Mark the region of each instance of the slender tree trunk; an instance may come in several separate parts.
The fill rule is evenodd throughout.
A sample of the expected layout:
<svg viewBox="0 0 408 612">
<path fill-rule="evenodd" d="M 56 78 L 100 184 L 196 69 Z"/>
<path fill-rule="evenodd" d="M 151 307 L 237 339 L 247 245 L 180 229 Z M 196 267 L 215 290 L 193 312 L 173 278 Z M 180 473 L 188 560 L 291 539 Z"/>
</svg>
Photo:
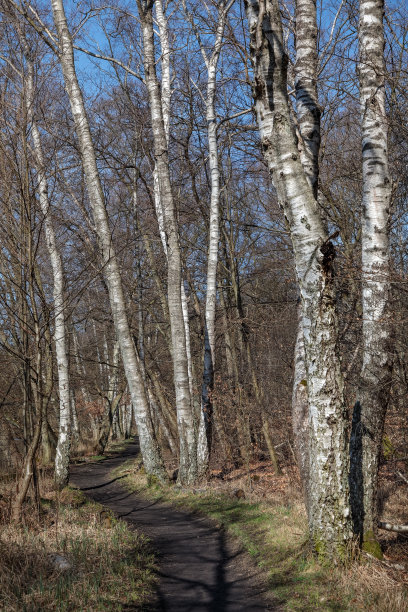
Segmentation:
<svg viewBox="0 0 408 612">
<path fill-rule="evenodd" d="M 135 410 L 141 450 L 146 471 L 163 480 L 168 479 L 150 417 L 148 405 L 138 358 L 130 331 L 126 310 L 122 284 L 117 260 L 112 241 L 102 187 L 98 170 L 87 114 L 75 70 L 72 40 L 68 28 L 62 0 L 52 0 L 53 15 L 59 42 L 59 57 L 75 124 L 89 198 L 92 207 L 94 220 L 112 312 L 114 324 L 121 351 L 127 381 Z"/>
<path fill-rule="evenodd" d="M 173 435 L 169 426 L 164 412 L 162 409 L 162 405 L 158 402 L 157 402 L 152 390 L 149 388 L 149 400 L 152 407 L 153 407 L 154 411 L 157 416 L 160 426 L 166 440 L 173 455 L 177 455 L 177 447 L 176 440 Z"/>
<path fill-rule="evenodd" d="M 362 291 L 363 321 L 363 363 L 360 378 L 360 388 L 354 412 L 350 452 L 352 467 L 350 482 L 354 531 L 361 537 L 363 548 L 377 556 L 381 556 L 381 551 L 376 538 L 378 518 L 377 501 L 377 488 L 379 464 L 385 416 L 389 398 L 393 358 L 390 307 L 390 269 L 389 234 L 391 185 L 388 164 L 388 126 L 385 104 L 384 30 L 383 25 L 384 0 L 360 0 L 359 43 L 360 56 L 358 69 L 360 84 L 360 105 L 362 129 L 363 183 L 362 220 Z"/>
<path fill-rule="evenodd" d="M 42 395 L 41 399 L 42 403 L 41 447 L 42 453 L 42 459 L 44 463 L 51 463 L 52 459 L 53 451 L 57 446 L 58 440 L 54 440 L 48 422 L 48 411 L 53 388 L 53 360 L 51 332 L 49 326 L 49 315 L 48 308 L 44 318 L 46 319 L 44 332 L 45 344 L 44 342 L 43 372 Z M 35 269 L 36 281 L 41 297 L 42 304 L 46 303 L 39 270 L 36 264 Z"/>
<path fill-rule="evenodd" d="M 74 354 L 74 358 L 76 373 L 79 378 L 79 387 L 81 395 L 81 401 L 83 407 L 90 401 L 89 393 L 86 387 L 85 388 L 84 382 L 86 375 L 85 369 L 80 351 L 78 338 L 74 327 L 72 327 L 72 335 Z M 98 437 L 94 434 L 98 431 L 97 430 L 93 417 L 90 414 L 91 427 L 94 440 Z M 75 418 L 78 422 L 78 417 L 77 408 L 78 404 L 77 399 L 77 395 L 76 393 L 75 404 L 75 411 L 76 415 L 74 417 L 73 423 L 75 423 Z"/>
<path fill-rule="evenodd" d="M 42 387 L 42 367 L 41 336 L 37 308 L 35 300 L 34 286 L 34 265 L 32 247 L 32 237 L 30 233 L 28 240 L 28 250 L 31 273 L 29 288 L 30 299 L 32 306 L 32 311 L 34 322 L 35 340 L 36 358 L 34 363 L 33 374 L 30 379 L 33 402 L 36 409 L 37 420 L 34 429 L 24 460 L 22 473 L 17 484 L 16 495 L 12 503 L 11 512 L 11 517 L 13 522 L 21 522 L 23 505 L 27 495 L 30 484 L 36 472 L 36 456 L 40 442 L 42 426 L 42 421 L 44 417 L 44 405 Z"/>
<path fill-rule="evenodd" d="M 251 56 L 254 68 L 253 92 L 255 101 L 262 148 L 289 225 L 293 245 L 296 270 L 301 292 L 310 420 L 310 497 L 309 520 L 311 536 L 319 555 L 335 559 L 342 558 L 351 536 L 349 501 L 346 410 L 337 344 L 337 325 L 333 279 L 333 261 L 336 251 L 325 231 L 313 192 L 303 169 L 292 124 L 287 89 L 287 57 L 284 44 L 278 0 L 248 0 L 247 13 L 249 23 Z"/>
<path fill-rule="evenodd" d="M 224 295 L 224 289 L 222 288 L 219 293 L 221 306 L 223 315 L 223 328 L 225 352 L 226 363 L 228 376 L 234 387 L 236 387 L 238 383 L 238 369 L 236 361 L 236 353 L 234 349 L 233 341 L 230 326 L 230 320 L 228 316 Z"/>
<path fill-rule="evenodd" d="M 206 49 L 196 28 L 193 15 L 187 10 L 186 4 L 183 0 L 183 8 L 194 30 L 207 70 L 207 85 L 206 112 L 211 190 L 208 248 L 206 301 L 205 305 L 203 378 L 202 383 L 201 414 L 197 449 L 199 474 L 204 475 L 208 469 L 212 437 L 212 409 L 211 394 L 214 388 L 215 346 L 215 319 L 217 290 L 216 286 L 218 259 L 219 235 L 220 172 L 217 139 L 217 127 L 215 103 L 217 67 L 221 51 L 227 15 L 232 3 L 223 1 L 218 5 L 218 20 L 212 54 L 208 56 Z"/>
<path fill-rule="evenodd" d="M 76 402 L 76 398 L 74 390 L 71 385 L 70 400 L 71 415 L 72 435 L 72 440 L 74 447 L 79 442 L 80 438 L 80 431 L 78 417 Z"/>
<path fill-rule="evenodd" d="M 190 484 L 197 480 L 197 448 L 191 397 L 186 344 L 186 338 L 181 289 L 181 257 L 176 214 L 170 180 L 168 150 L 159 85 L 156 70 L 152 7 L 154 3 L 137 0 L 143 36 L 145 79 L 149 97 L 155 156 L 155 163 L 159 182 L 160 196 L 163 212 L 166 240 L 168 271 L 168 298 L 172 343 L 172 352 L 179 436 L 180 440 L 180 463 L 178 479 L 180 483 Z"/>
<path fill-rule="evenodd" d="M 48 185 L 45 170 L 41 139 L 34 114 L 35 97 L 34 92 L 34 67 L 29 48 L 23 37 L 21 41 L 23 46 L 27 64 L 26 95 L 26 105 L 28 117 L 31 124 L 31 131 L 34 147 L 34 162 L 38 178 L 39 201 L 44 220 L 46 243 L 51 263 L 53 279 L 54 319 L 54 339 L 58 372 L 59 408 L 59 430 L 55 461 L 55 479 L 57 487 L 61 489 L 68 484 L 69 475 L 70 439 L 71 430 L 69 368 L 67 351 L 65 317 L 64 278 L 62 260 L 58 248 L 52 220 L 48 195 Z"/>
<path fill-rule="evenodd" d="M 171 87 L 170 56 L 171 52 L 168 34 L 167 20 L 162 5 L 162 0 L 156 0 L 155 4 L 156 14 L 156 18 L 159 28 L 159 34 L 161 49 L 161 76 L 160 97 L 167 148 L 169 144 L 170 126 Z M 193 379 L 191 349 L 190 329 L 187 300 L 183 278 L 181 275 L 181 283 L 180 287 L 186 346 L 186 353 L 191 401 L 193 401 Z M 158 223 L 160 235 L 166 259 L 168 259 L 168 253 L 165 227 L 166 223 L 160 189 L 160 183 L 157 165 L 155 165 L 154 174 L 154 191 L 155 207 Z"/>
<path fill-rule="evenodd" d="M 113 419 L 113 415 L 123 395 L 123 388 L 122 392 L 118 392 L 119 354 L 120 354 L 119 343 L 115 341 L 113 350 L 112 365 L 108 377 L 108 389 L 106 399 L 106 403 L 99 433 L 97 452 L 103 454 L 109 439 Z"/>
<path fill-rule="evenodd" d="M 145 362 L 143 307 L 143 299 L 141 266 L 139 260 L 137 268 L 138 296 L 139 300 L 138 317 L 138 342 L 140 359 L 143 366 L 143 372 L 152 414 L 156 415 L 162 431 L 172 453 L 177 455 L 177 446 L 175 438 L 167 423 L 161 395 L 157 403 Z M 165 64 L 161 69 L 166 76 L 162 85 L 162 101 L 166 111 L 165 129 L 168 138 L 170 111 L 170 82 L 169 49 L 167 33 L 167 26 L 161 5 L 157 3 L 157 11 L 160 16 L 160 30 L 163 38 L 162 45 L 163 56 L 161 61 Z M 143 233 L 143 240 L 149 259 L 156 286 L 159 292 L 163 313 L 165 320 L 169 320 L 166 297 L 157 271 L 147 235 Z M 158 181 L 158 176 L 155 169 L 154 176 L 154 187 L 155 207 L 163 249 L 167 258 L 167 247 L 165 239 L 164 224 Z M 137 186 L 135 173 L 132 195 L 134 217 L 137 219 Z M 164 335 L 171 352 L 172 348 L 169 334 Z M 177 425 L 175 420 L 173 429 L 177 431 Z M 159 388 L 161 383 L 157 382 Z"/>
<path fill-rule="evenodd" d="M 212 432 L 212 407 L 211 394 L 214 388 L 215 348 L 215 325 L 217 286 L 217 275 L 219 240 L 220 174 L 217 138 L 217 127 L 215 103 L 217 68 L 221 50 L 227 16 L 231 3 L 221 2 L 218 8 L 218 20 L 213 50 L 209 58 L 200 40 L 201 49 L 207 68 L 207 87 L 206 110 L 211 190 L 207 267 L 207 281 L 205 311 L 204 340 L 204 358 L 202 392 L 202 408 L 198 444 L 198 460 L 200 473 L 204 475 L 208 467 L 211 450 Z"/>
<path fill-rule="evenodd" d="M 12 500 L 11 517 L 13 522 L 17 523 L 21 521 L 23 504 L 26 498 L 30 484 L 32 480 L 35 467 L 35 458 L 39 445 L 41 435 L 42 419 L 41 411 L 39 411 L 38 418 L 34 431 L 34 435 L 29 445 L 24 461 L 22 473 L 18 485 L 15 498 Z"/>
</svg>

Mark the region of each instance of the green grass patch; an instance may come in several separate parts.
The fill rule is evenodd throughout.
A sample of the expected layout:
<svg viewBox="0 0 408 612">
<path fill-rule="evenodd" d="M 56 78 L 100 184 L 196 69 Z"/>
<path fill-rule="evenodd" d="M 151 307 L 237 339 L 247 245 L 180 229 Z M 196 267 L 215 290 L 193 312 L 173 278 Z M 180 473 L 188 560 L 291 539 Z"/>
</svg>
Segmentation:
<svg viewBox="0 0 408 612">
<path fill-rule="evenodd" d="M 91 462 L 98 462 L 103 461 L 107 459 L 107 456 L 105 455 L 92 455 L 87 459 Z"/>
<path fill-rule="evenodd" d="M 134 442 L 134 438 L 130 438 L 126 439 L 122 439 L 109 442 L 106 448 L 106 452 L 111 453 L 117 453 L 121 452 L 126 449 L 127 446 L 133 442 Z"/>
</svg>

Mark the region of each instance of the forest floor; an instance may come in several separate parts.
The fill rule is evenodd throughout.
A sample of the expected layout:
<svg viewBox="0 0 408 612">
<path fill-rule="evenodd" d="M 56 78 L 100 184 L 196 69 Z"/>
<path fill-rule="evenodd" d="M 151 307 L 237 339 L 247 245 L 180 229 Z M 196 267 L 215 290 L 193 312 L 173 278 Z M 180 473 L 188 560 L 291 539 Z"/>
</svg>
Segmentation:
<svg viewBox="0 0 408 612">
<path fill-rule="evenodd" d="M 283 473 L 277 476 L 268 460 L 254 461 L 240 468 L 213 465 L 209 481 L 197 488 L 187 489 L 175 485 L 161 486 L 145 474 L 136 442 L 111 446 L 108 457 L 85 457 L 71 468 L 72 482 L 78 489 L 66 488 L 59 495 L 55 492 L 52 477 L 52 466 L 40 468 L 40 507 L 36 507 L 31 493 L 24 508 L 23 523 L 17 526 L 9 523 L 11 503 L 15 486 L 15 475 L 0 475 L 0 610 L 14 611 L 65 610 L 113 611 L 118 610 L 237 611 L 241 610 L 354 611 L 392 612 L 408 609 L 408 539 L 406 535 L 380 531 L 384 562 L 365 558 L 353 559 L 346 567 L 336 568 L 319 564 L 308 545 L 307 524 L 297 471 L 289 459 L 282 461 Z M 403 459 L 386 461 L 381 473 L 380 492 L 383 519 L 395 524 L 408 524 L 408 484 L 405 480 L 408 466 Z"/>
<path fill-rule="evenodd" d="M 179 612 L 195 611 L 227 612 L 277 610 L 281 608 L 270 595 L 265 573 L 236 540 L 228 537 L 225 531 L 203 516 L 173 506 L 158 499 L 151 499 L 128 490 L 121 484 L 127 475 L 114 473 L 138 454 L 138 445 L 133 441 L 119 454 L 102 461 L 73 466 L 71 470 L 71 482 L 93 500 L 104 505 L 114 512 L 117 517 L 129 523 L 148 536 L 158 554 L 159 582 L 156 601 L 152 609 Z"/>
<path fill-rule="evenodd" d="M 408 573 L 404 568 L 408 567 L 408 537 L 381 531 L 381 542 L 384 553 L 384 562 L 366 558 L 354 559 L 344 568 L 323 566 L 316 560 L 308 544 L 306 519 L 297 469 L 289 464 L 283 468 L 283 475 L 274 475 L 270 462 L 260 461 L 239 469 L 213 469 L 208 483 L 195 489 L 186 489 L 173 485 L 163 487 L 146 477 L 136 445 L 132 443 L 118 456 L 98 464 L 75 468 L 73 482 L 82 486 L 77 477 L 89 479 L 91 488 L 85 492 L 132 522 L 151 538 L 153 545 L 159 552 L 160 580 L 158 609 L 173 610 L 264 610 L 269 608 L 277 610 L 371 611 L 391 612 L 408 609 Z M 392 462 L 383 467 L 381 478 L 381 499 L 384 518 L 394 523 L 407 523 L 408 487 L 397 474 L 404 466 Z M 97 471 L 102 487 L 95 487 Z M 194 535 L 198 526 L 204 531 Z M 204 570 L 203 560 L 207 564 L 208 574 Z"/>
</svg>

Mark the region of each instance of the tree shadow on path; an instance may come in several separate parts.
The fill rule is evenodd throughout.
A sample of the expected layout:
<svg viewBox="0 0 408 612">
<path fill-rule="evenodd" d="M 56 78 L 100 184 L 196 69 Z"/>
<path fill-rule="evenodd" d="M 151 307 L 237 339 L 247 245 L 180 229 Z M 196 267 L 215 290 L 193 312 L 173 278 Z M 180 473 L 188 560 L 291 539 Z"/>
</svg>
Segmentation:
<svg viewBox="0 0 408 612">
<path fill-rule="evenodd" d="M 129 458 L 138 456 L 139 448 L 136 441 L 128 445 L 123 453 L 101 463 L 71 466 L 71 482 L 85 492 L 88 497 L 108 507 L 117 515 L 149 537 L 158 556 L 160 581 L 158 589 L 157 600 L 151 609 L 169 612 L 228 612 L 278 610 L 279 606 L 267 602 L 267 588 L 260 570 L 249 556 L 245 553 L 209 520 L 157 501 L 152 503 L 135 493 L 127 493 L 115 479 L 106 481 L 109 472 Z"/>
</svg>

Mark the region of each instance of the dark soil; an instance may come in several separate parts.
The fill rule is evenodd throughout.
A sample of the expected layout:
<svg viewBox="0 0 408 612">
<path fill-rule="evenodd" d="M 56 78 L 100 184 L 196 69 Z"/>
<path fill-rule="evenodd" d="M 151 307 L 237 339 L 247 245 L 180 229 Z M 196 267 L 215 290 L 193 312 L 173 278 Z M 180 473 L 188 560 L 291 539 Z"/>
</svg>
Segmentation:
<svg viewBox="0 0 408 612">
<path fill-rule="evenodd" d="M 137 455 L 139 450 L 137 442 L 131 442 L 123 452 L 102 462 L 71 466 L 71 483 L 85 492 L 87 496 L 109 508 L 120 518 L 128 522 L 150 538 L 158 558 L 160 579 L 157 600 L 151 609 L 179 612 L 226 612 L 278 610 L 279 606 L 268 601 L 265 578 L 252 559 L 232 540 L 210 520 L 162 503 L 147 500 L 137 494 L 126 491 L 120 484 L 120 479 L 109 478 L 109 472 L 126 460 Z"/>
</svg>

